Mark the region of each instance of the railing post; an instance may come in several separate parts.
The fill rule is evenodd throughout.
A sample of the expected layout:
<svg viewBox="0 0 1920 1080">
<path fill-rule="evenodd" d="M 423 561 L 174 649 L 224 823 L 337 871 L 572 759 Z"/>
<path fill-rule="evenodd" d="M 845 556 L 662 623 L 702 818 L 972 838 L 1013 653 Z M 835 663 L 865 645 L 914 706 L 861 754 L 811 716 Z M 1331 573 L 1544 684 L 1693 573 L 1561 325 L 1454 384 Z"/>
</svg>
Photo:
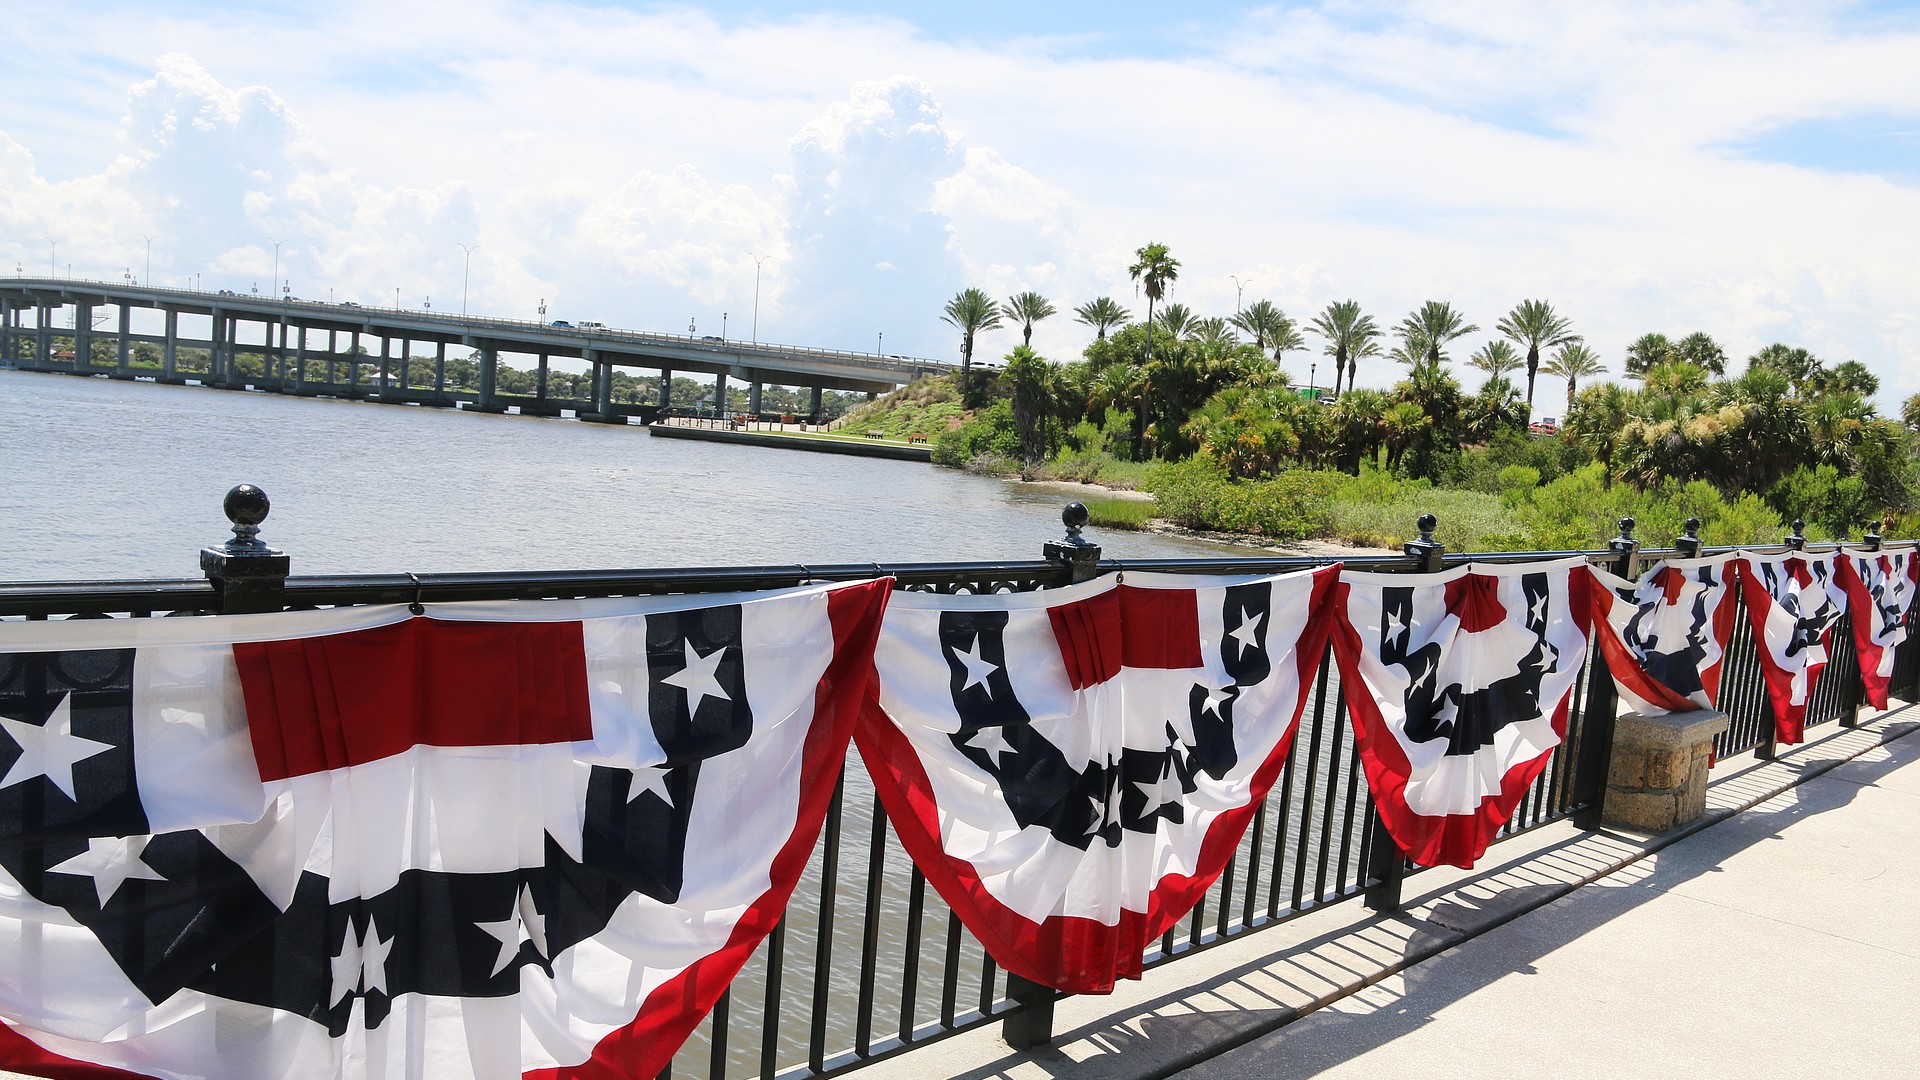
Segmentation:
<svg viewBox="0 0 1920 1080">
<path fill-rule="evenodd" d="M 1010 1047 L 1020 1050 L 1033 1049 L 1052 1043 L 1055 1004 L 1059 995 L 1056 989 L 1008 972 L 1008 997 L 1017 1007 L 1003 1022 L 1003 1037 Z M 1080 535 L 1091 516 L 1082 502 L 1074 501 L 1067 504 L 1061 516 L 1067 531 L 1062 539 L 1046 542 L 1043 549 L 1045 559 L 1068 568 L 1070 584 L 1086 581 L 1098 575 L 1101 547 Z"/>
<path fill-rule="evenodd" d="M 1701 526 L 1700 519 L 1691 517 L 1684 522 L 1682 535 L 1675 538 L 1675 547 L 1680 558 L 1701 558 L 1703 545 L 1698 533 Z"/>
<path fill-rule="evenodd" d="M 1607 779 L 1613 755 L 1618 693 L 1603 649 L 1593 648 L 1587 691 L 1581 717 L 1581 741 L 1577 751 L 1573 796 L 1576 804 L 1585 804 L 1572 818 L 1578 828 L 1597 829 L 1602 823 Z M 1635 518 L 1625 517 L 1619 520 L 1620 535 L 1608 544 L 1613 559 L 1609 571 L 1632 582 L 1639 577 L 1639 542 L 1633 538 Z"/>
<path fill-rule="evenodd" d="M 1405 853 L 1388 831 L 1376 805 L 1369 823 L 1370 835 L 1368 839 L 1369 862 L 1368 875 L 1375 883 L 1367 889 L 1364 901 L 1368 909 L 1378 911 L 1398 911 L 1402 905 L 1402 888 L 1405 870 Z M 1412 560 L 1407 572 L 1419 574 L 1435 574 L 1444 569 L 1444 546 L 1432 538 L 1437 522 L 1435 515 L 1428 513 L 1418 517 L 1419 538 L 1403 544 L 1403 552 Z"/>
<path fill-rule="evenodd" d="M 200 566 L 221 597 L 221 614 L 275 612 L 283 610 L 284 585 L 290 569 L 290 557 L 258 540 L 259 525 L 268 514 L 271 504 L 265 492 L 249 483 L 233 487 L 224 499 L 223 510 L 233 525 L 234 538 L 221 546 L 201 549 Z"/>
<path fill-rule="evenodd" d="M 1870 523 L 1868 531 L 1863 535 L 1862 544 L 1868 551 L 1877 552 L 1882 551 L 1883 543 L 1883 538 L 1880 532 L 1883 522 L 1876 520 Z"/>
<path fill-rule="evenodd" d="M 1091 518 L 1089 512 L 1082 502 L 1074 501 L 1066 504 L 1061 516 L 1067 531 L 1062 539 L 1046 542 L 1042 551 L 1047 560 L 1066 566 L 1070 573 L 1070 583 L 1079 583 L 1098 576 L 1101 546 L 1082 537 L 1081 532 Z"/>
</svg>

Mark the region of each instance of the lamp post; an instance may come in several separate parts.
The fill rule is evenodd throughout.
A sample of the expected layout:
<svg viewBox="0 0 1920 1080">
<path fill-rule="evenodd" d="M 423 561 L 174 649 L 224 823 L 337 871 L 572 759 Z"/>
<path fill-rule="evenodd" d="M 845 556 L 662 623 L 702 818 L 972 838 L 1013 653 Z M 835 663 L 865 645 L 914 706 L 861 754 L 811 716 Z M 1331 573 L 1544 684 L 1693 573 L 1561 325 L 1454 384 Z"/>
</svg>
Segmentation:
<svg viewBox="0 0 1920 1080">
<path fill-rule="evenodd" d="M 156 238 L 145 234 L 141 234 L 146 246 L 145 251 L 145 264 L 143 276 L 143 286 L 151 288 L 151 243 Z"/>
<path fill-rule="evenodd" d="M 470 246 L 464 243 L 456 243 L 465 252 L 465 267 L 463 271 L 463 294 L 461 314 L 463 319 L 467 316 L 468 283 L 470 276 L 470 262 L 472 252 L 480 246 L 476 244 Z"/>
<path fill-rule="evenodd" d="M 49 278 L 57 277 L 57 242 L 49 236 L 47 239 L 50 245 Z"/>
<path fill-rule="evenodd" d="M 877 332 L 876 351 L 876 356 L 883 355 L 884 331 Z"/>
<path fill-rule="evenodd" d="M 1236 275 L 1229 275 L 1231 280 L 1236 284 L 1236 314 L 1242 313 L 1241 301 L 1244 285 Z"/>
<path fill-rule="evenodd" d="M 273 280 L 270 286 L 269 296 L 280 287 L 278 270 L 281 241 L 268 236 L 268 238 L 274 244 L 274 257 Z"/>
<path fill-rule="evenodd" d="M 723 332 L 721 336 L 723 342 L 727 337 L 727 325 L 729 316 L 728 312 L 723 311 Z"/>
<path fill-rule="evenodd" d="M 757 345 L 757 310 L 761 270 L 763 258 L 749 251 L 749 256 L 754 259 L 756 266 L 756 272 L 752 329 L 752 343 Z"/>
<path fill-rule="evenodd" d="M 1317 400 L 1316 376 L 1317 374 L 1317 361 L 1310 361 L 1310 387 L 1309 400 Z"/>
</svg>

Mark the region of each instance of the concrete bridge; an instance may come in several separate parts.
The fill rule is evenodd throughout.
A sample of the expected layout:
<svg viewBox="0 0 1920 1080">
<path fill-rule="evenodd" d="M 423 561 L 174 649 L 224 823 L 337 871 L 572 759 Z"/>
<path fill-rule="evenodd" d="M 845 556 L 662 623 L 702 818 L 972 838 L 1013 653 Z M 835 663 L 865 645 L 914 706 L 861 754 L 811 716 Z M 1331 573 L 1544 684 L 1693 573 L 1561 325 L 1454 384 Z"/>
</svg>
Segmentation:
<svg viewBox="0 0 1920 1080">
<path fill-rule="evenodd" d="M 818 416 L 822 389 L 878 394 L 951 366 L 934 360 L 602 328 L 589 328 L 336 303 L 47 278 L 0 279 L 0 361 L 28 370 L 161 381 L 406 404 L 554 416 L 570 410 L 580 419 L 613 423 L 652 422 L 667 406 L 673 376 L 710 376 L 723 409 L 729 378 L 749 385 L 749 412 L 758 412 L 764 384 L 810 388 L 812 414 Z M 587 363 L 591 397 L 558 397 L 548 394 L 549 360 L 556 356 Z M 659 371 L 658 400 L 650 402 L 614 402 L 612 377 L 616 367 Z M 532 395 L 505 393 L 497 386 L 501 354 L 529 356 L 536 376 Z M 478 362 L 477 387 L 449 387 L 445 371 L 448 345 L 472 351 Z M 133 346 L 142 342 L 160 347 L 159 369 L 133 364 Z M 426 359 L 413 353 L 419 343 L 433 346 L 431 385 L 415 367 Z M 243 353 L 261 357 L 264 373 L 242 373 L 235 360 Z M 95 341 L 115 343 L 112 363 L 95 362 Z M 205 350 L 205 365 L 182 365 L 181 348 Z"/>
</svg>

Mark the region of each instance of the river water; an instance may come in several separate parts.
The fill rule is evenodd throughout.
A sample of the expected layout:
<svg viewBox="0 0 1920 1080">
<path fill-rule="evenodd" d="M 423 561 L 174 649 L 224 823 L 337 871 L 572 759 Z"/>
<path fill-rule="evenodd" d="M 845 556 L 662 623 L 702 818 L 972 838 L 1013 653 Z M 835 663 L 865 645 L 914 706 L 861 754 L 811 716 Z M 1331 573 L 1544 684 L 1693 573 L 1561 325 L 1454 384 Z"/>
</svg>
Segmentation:
<svg viewBox="0 0 1920 1080">
<path fill-rule="evenodd" d="M 1063 533 L 1058 513 L 1070 495 L 921 464 L 652 437 L 641 428 L 90 379 L 0 369 L 0 580 L 198 576 L 197 550 L 231 535 L 219 504 L 231 485 L 248 481 L 266 490 L 274 505 L 261 537 L 291 555 L 294 574 L 378 573 L 1040 558 L 1042 543 Z M 1131 558 L 1213 554 L 1223 549 L 1156 535 L 1088 530 L 1110 557 Z"/>
</svg>

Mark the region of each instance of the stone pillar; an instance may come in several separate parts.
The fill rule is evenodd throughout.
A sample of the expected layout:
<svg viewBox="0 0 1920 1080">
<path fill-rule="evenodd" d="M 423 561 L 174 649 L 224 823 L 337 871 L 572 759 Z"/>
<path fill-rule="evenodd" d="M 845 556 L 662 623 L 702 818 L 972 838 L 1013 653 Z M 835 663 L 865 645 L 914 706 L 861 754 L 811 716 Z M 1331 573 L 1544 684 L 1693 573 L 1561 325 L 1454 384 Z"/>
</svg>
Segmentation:
<svg viewBox="0 0 1920 1080">
<path fill-rule="evenodd" d="M 1703 709 L 1692 712 L 1651 716 L 1634 713 L 1619 717 L 1615 722 L 1613 748 L 1604 807 L 1604 820 L 1609 824 L 1652 833 L 1664 832 L 1693 822 L 1703 815 L 1714 736 L 1728 729 L 1728 718 L 1717 710 Z"/>
<path fill-rule="evenodd" d="M 178 340 L 178 312 L 170 308 L 164 312 L 163 379 L 169 382 L 175 381 L 177 377 L 176 371 Z"/>
</svg>

